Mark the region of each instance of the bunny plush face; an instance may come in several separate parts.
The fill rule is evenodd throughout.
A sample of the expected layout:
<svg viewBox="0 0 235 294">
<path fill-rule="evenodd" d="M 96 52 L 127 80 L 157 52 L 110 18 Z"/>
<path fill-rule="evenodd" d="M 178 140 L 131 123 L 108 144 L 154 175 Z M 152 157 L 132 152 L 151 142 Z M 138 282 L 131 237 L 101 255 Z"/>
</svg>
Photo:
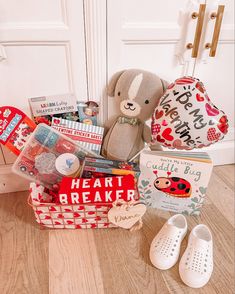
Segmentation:
<svg viewBox="0 0 235 294">
<path fill-rule="evenodd" d="M 163 94 L 164 90 L 164 82 L 158 77 L 154 74 L 142 70 L 132 69 L 116 73 L 111 80 L 108 87 L 108 96 L 114 96 L 120 103 L 120 110 L 122 115 L 129 118 L 137 118 L 141 120 L 141 121 L 145 121 L 150 118 L 154 110 L 157 105 L 160 98 Z"/>
</svg>

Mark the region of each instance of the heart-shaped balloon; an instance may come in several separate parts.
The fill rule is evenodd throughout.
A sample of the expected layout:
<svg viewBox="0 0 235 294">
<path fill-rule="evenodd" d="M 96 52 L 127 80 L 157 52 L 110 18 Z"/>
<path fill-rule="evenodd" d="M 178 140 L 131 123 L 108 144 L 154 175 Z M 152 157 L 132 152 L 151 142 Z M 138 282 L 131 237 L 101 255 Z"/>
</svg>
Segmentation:
<svg viewBox="0 0 235 294">
<path fill-rule="evenodd" d="M 169 85 L 165 93 L 161 98 L 153 114 L 151 127 L 152 133 L 152 143 L 158 142 L 162 145 L 171 148 L 190 150 L 190 149 L 208 146 L 224 138 L 224 136 L 228 131 L 228 119 L 224 112 L 216 107 L 210 100 L 203 84 L 200 80 L 192 77 L 182 77 Z"/>
</svg>

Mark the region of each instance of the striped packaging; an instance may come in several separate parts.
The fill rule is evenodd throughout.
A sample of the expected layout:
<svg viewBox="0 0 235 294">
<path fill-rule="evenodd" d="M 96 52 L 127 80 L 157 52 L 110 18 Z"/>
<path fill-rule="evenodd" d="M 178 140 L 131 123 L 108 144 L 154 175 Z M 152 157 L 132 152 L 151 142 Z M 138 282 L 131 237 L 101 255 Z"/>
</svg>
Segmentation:
<svg viewBox="0 0 235 294">
<path fill-rule="evenodd" d="M 80 144 L 84 147 L 96 153 L 96 154 L 100 154 L 104 130 L 104 128 L 102 127 L 91 125 L 86 124 L 68 120 L 60 118 L 53 117 L 52 120 L 52 127 L 62 133 L 66 135 L 75 141 L 79 141 L 79 145 Z"/>
</svg>

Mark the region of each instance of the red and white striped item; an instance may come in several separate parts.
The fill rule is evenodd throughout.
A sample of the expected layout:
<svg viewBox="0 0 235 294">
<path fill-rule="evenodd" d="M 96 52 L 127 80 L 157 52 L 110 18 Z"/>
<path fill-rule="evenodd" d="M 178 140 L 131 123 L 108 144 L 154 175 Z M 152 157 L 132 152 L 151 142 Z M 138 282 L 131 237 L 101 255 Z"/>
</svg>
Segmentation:
<svg viewBox="0 0 235 294">
<path fill-rule="evenodd" d="M 112 228 L 117 227 L 108 221 L 108 210 L 112 207 L 112 203 L 93 203 L 78 205 L 65 205 L 57 204 L 50 202 L 52 200 L 52 196 L 45 192 L 46 189 L 42 186 L 35 183 L 30 183 L 30 195 L 28 201 L 29 205 L 33 208 L 36 220 L 42 227 L 53 229 L 76 229 L 99 228 Z"/>
</svg>

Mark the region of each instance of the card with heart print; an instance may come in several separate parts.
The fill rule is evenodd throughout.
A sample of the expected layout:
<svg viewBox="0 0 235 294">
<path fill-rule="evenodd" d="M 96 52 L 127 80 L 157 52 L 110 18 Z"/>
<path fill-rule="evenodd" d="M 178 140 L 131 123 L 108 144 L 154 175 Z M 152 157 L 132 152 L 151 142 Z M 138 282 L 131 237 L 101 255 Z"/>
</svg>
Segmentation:
<svg viewBox="0 0 235 294">
<path fill-rule="evenodd" d="M 24 113 L 20 110 L 14 107 L 10 106 L 4 106 L 0 108 L 0 144 L 4 145 L 11 151 L 17 155 L 22 151 L 27 141 L 32 133 L 36 127 L 35 123 Z"/>
</svg>

